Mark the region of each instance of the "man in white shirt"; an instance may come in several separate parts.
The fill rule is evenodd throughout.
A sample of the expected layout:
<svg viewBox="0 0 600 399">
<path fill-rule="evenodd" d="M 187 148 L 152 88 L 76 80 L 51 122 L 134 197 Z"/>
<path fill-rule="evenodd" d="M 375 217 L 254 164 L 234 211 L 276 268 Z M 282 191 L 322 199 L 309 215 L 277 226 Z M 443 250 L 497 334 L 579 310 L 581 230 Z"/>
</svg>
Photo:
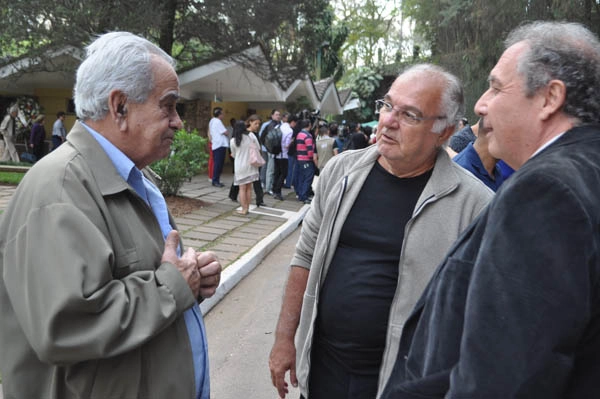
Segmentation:
<svg viewBox="0 0 600 399">
<path fill-rule="evenodd" d="M 53 125 L 52 138 L 53 147 L 52 150 L 57 148 L 65 141 L 66 137 L 66 130 L 64 126 L 65 112 L 59 111 L 57 114 L 57 118 Z"/>
<path fill-rule="evenodd" d="M 282 152 L 274 156 L 274 174 L 272 190 L 274 198 L 280 200 L 284 200 L 281 192 L 285 178 L 286 178 L 288 169 L 288 149 L 292 140 L 293 132 L 293 128 L 296 124 L 297 118 L 288 112 L 283 114 L 281 128 L 280 129 L 282 133 Z"/>
<path fill-rule="evenodd" d="M 212 148 L 214 166 L 212 180 L 212 185 L 216 187 L 225 187 L 220 181 L 220 175 L 221 175 L 225 159 L 226 151 L 229 146 L 229 133 L 222 121 L 224 115 L 222 107 L 216 107 L 213 111 L 213 117 L 209 123 L 209 132 L 212 144 L 211 150 Z"/>
</svg>

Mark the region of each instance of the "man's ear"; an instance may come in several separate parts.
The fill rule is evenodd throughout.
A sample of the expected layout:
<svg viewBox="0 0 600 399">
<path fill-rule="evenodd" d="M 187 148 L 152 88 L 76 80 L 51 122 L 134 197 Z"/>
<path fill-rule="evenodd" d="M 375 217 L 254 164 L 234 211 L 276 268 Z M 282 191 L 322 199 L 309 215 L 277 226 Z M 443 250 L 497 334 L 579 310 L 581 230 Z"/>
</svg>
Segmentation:
<svg viewBox="0 0 600 399">
<path fill-rule="evenodd" d="M 443 130 L 439 136 L 438 143 L 440 146 L 448 140 L 452 135 L 455 130 L 455 125 L 452 125 L 448 126 Z"/>
<path fill-rule="evenodd" d="M 119 90 L 112 90 L 109 95 L 109 110 L 110 118 L 115 121 L 121 130 L 127 129 L 127 97 L 124 93 Z"/>
<path fill-rule="evenodd" d="M 544 97 L 544 102 L 542 106 L 541 112 L 541 116 L 542 120 L 546 120 L 553 116 L 557 112 L 561 110 L 566 100 L 566 87 L 564 82 L 560 80 L 551 80 L 546 87 L 541 93 Z"/>
</svg>

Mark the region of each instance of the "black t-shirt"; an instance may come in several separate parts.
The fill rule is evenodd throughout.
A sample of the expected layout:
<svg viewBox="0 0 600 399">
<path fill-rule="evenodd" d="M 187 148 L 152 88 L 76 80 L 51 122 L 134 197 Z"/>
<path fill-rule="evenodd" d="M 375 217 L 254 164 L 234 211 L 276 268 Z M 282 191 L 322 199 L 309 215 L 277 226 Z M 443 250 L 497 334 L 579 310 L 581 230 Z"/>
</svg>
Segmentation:
<svg viewBox="0 0 600 399">
<path fill-rule="evenodd" d="M 397 178 L 376 163 L 366 180 L 343 226 L 339 242 L 321 291 L 318 308 L 314 350 L 322 351 L 318 356 L 326 356 L 350 373 L 365 375 L 378 375 L 384 349 L 390 308 L 396 290 L 399 270 L 399 262 L 406 224 L 410 219 L 418 199 L 431 175 L 431 171 L 413 178 Z"/>
</svg>

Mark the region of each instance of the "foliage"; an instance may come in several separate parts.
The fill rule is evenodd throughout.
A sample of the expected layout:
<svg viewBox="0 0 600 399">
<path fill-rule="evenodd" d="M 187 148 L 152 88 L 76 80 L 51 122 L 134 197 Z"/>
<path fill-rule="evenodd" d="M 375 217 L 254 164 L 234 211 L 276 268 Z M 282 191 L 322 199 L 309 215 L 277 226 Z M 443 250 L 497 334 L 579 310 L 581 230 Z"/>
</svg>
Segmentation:
<svg viewBox="0 0 600 399">
<path fill-rule="evenodd" d="M 374 105 L 377 95 L 376 95 L 383 77 L 379 72 L 372 68 L 368 67 L 360 67 L 350 75 L 350 86 L 353 90 L 353 94 L 360 100 L 361 108 L 355 111 L 351 118 L 352 119 L 358 121 L 371 121 L 374 117 Z"/>
<path fill-rule="evenodd" d="M 160 176 L 159 187 L 163 195 L 176 195 L 181 187 L 184 181 L 190 179 L 207 166 L 209 156 L 207 150 L 207 139 L 200 136 L 196 129 L 190 132 L 180 128 L 175 134 L 171 153 L 167 158 L 154 162 L 150 167 Z"/>
<path fill-rule="evenodd" d="M 567 2 L 558 0 L 502 0 L 495 2 L 480 0 L 403 0 L 402 7 L 404 15 L 414 20 L 417 33 L 423 36 L 429 43 L 432 62 L 442 65 L 455 73 L 464 81 L 467 110 L 472 110 L 476 101 L 487 87 L 487 77 L 503 50 L 503 41 L 509 32 L 524 21 L 541 20 L 563 20 L 582 23 L 598 35 L 600 31 L 600 5 L 598 1 L 586 0 L 576 0 Z"/>
<path fill-rule="evenodd" d="M 402 28 L 403 22 L 399 0 L 388 1 L 380 0 L 338 0 L 334 2 L 337 9 L 338 21 L 346 26 L 349 33 L 347 39 L 342 48 L 343 60 L 344 64 L 351 70 L 364 66 L 372 67 L 389 63 L 399 59 L 404 43 Z"/>
<path fill-rule="evenodd" d="M 17 172 L 8 172 L 0 171 L 0 184 L 18 185 L 22 179 L 24 177 L 25 173 Z"/>
<path fill-rule="evenodd" d="M 267 55 L 267 66 L 249 59 L 248 66 L 260 75 L 279 80 L 284 86 L 306 75 L 319 45 L 328 38 L 329 26 L 323 12 L 327 9 L 328 0 L 308 0 L 300 2 L 283 2 L 275 0 L 258 0 L 252 1 L 232 0 L 225 3 L 219 0 L 139 0 L 134 2 L 122 0 L 14 0 L 0 9 L 1 20 L 11 22 L 5 23 L 0 34 L 0 65 L 24 54 L 50 59 L 51 50 L 63 49 L 69 45 L 80 50 L 96 35 L 108 31 L 125 30 L 147 37 L 180 62 L 180 66 L 184 68 L 212 59 L 234 54 L 252 46 L 260 45 Z M 70 70 L 58 69 L 66 73 L 73 72 L 75 65 L 69 65 Z M 45 63 L 39 63 L 39 68 L 51 68 Z"/>
<path fill-rule="evenodd" d="M 313 61 L 313 65 L 311 76 L 313 80 L 318 81 L 324 78 L 333 77 L 334 81 L 338 81 L 342 76 L 345 70 L 344 64 L 342 60 L 341 49 L 344 44 L 349 33 L 348 27 L 343 23 L 334 24 L 334 12 L 331 6 L 328 6 L 311 26 L 317 37 L 323 38 L 323 41 L 316 46 L 312 51 Z"/>
</svg>

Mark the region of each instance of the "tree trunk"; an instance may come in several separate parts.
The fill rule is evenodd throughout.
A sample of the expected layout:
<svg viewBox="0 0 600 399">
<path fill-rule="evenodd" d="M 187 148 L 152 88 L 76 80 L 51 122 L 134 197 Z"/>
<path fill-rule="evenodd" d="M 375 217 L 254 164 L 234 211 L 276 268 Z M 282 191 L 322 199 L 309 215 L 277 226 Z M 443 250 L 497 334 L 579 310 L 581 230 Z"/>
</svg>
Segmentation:
<svg viewBox="0 0 600 399">
<path fill-rule="evenodd" d="M 174 31 L 175 19 L 177 7 L 177 0 L 165 0 L 162 4 L 161 18 L 160 25 L 159 47 L 171 56 L 172 50 L 174 39 Z"/>
</svg>

